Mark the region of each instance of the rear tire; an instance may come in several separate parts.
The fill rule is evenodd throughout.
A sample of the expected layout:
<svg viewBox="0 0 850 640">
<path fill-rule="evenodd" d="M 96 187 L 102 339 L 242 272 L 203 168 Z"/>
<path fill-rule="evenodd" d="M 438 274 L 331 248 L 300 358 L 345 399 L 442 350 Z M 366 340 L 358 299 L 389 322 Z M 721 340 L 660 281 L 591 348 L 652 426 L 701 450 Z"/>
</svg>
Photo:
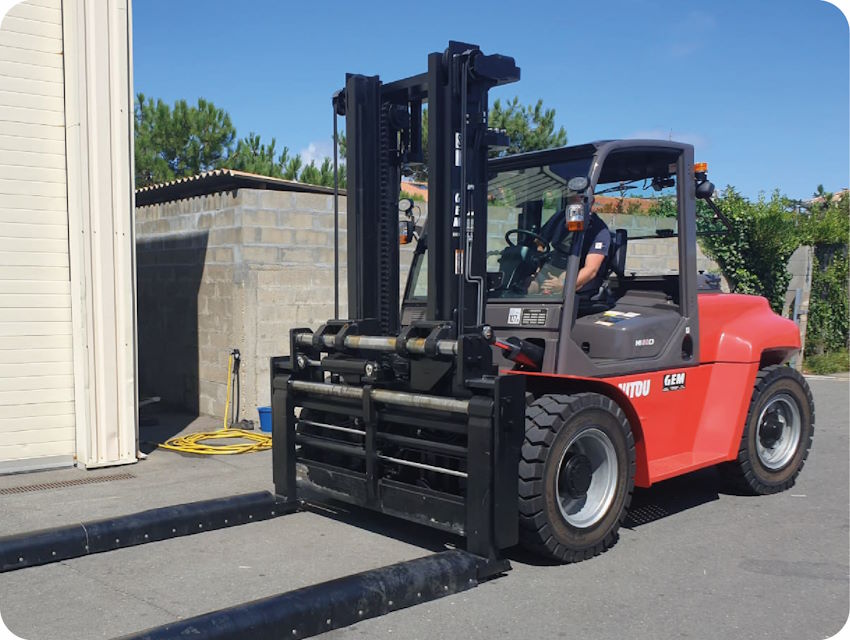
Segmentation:
<svg viewBox="0 0 850 640">
<path fill-rule="evenodd" d="M 777 493 L 793 486 L 807 458 L 812 442 L 814 423 L 814 406 L 812 394 L 804 377 L 796 370 L 784 365 L 775 365 L 759 370 L 741 440 L 737 460 L 720 466 L 732 491 L 753 495 Z"/>
<path fill-rule="evenodd" d="M 631 499 L 635 470 L 635 447 L 629 423 L 620 407 L 608 397 L 593 392 L 571 395 L 544 395 L 526 408 L 526 432 L 519 469 L 520 521 L 520 540 L 522 545 L 533 552 L 563 562 L 574 562 L 590 558 L 604 552 L 616 542 L 619 528 Z"/>
</svg>

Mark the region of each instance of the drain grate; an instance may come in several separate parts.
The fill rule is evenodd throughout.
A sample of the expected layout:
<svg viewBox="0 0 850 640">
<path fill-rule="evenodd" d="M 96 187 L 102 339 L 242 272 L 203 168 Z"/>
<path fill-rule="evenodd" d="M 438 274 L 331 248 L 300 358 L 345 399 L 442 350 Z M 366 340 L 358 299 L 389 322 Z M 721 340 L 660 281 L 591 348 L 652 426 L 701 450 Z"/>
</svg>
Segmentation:
<svg viewBox="0 0 850 640">
<path fill-rule="evenodd" d="M 0 488 L 0 495 L 10 495 L 65 488 L 83 485 L 106 483 L 118 480 L 125 480 L 137 477 L 133 474 L 127 472 L 105 476 L 94 476 L 69 480 L 35 484 L 4 488 Z"/>
</svg>

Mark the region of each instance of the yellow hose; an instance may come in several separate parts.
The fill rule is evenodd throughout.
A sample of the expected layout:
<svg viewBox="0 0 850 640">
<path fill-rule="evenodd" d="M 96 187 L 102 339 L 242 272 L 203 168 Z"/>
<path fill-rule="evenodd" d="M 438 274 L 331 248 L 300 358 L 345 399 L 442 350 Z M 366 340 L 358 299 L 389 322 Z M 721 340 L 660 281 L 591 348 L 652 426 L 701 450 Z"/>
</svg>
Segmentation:
<svg viewBox="0 0 850 640">
<path fill-rule="evenodd" d="M 220 455 L 237 454 L 270 449 L 272 445 L 272 437 L 259 432 L 228 428 L 227 420 L 230 404 L 232 375 L 234 359 L 231 354 L 228 364 L 227 393 L 222 429 L 210 432 L 198 432 L 176 437 L 158 445 L 161 448 L 178 452 L 202 455 Z M 222 444 L 206 444 L 204 441 L 217 439 L 243 439 L 249 442 Z"/>
</svg>

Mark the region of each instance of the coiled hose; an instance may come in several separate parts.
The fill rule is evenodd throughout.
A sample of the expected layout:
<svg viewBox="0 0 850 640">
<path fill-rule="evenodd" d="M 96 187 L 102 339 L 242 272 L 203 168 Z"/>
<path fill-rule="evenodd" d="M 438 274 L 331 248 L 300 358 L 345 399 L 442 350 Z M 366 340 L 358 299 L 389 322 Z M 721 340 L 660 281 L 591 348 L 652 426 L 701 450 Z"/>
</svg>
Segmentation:
<svg viewBox="0 0 850 640">
<path fill-rule="evenodd" d="M 272 445 L 272 437 L 263 433 L 230 427 L 228 417 L 232 392 L 232 387 L 234 360 L 234 351 L 229 356 L 228 366 L 227 395 L 222 429 L 209 432 L 198 432 L 176 437 L 158 445 L 161 448 L 178 452 L 202 455 L 225 455 L 245 453 L 270 449 Z M 206 444 L 210 440 L 231 440 L 239 438 L 248 442 L 236 443 L 230 442 L 223 444 Z"/>
</svg>

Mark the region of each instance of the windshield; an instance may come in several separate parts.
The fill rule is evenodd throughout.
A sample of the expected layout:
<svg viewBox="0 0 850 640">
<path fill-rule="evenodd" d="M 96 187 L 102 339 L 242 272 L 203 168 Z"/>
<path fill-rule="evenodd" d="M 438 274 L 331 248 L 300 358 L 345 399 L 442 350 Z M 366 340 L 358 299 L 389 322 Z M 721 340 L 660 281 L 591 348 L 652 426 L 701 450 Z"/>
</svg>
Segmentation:
<svg viewBox="0 0 850 640">
<path fill-rule="evenodd" d="M 492 275 L 489 294 L 490 298 L 550 298 L 561 295 L 561 288 L 545 286 L 553 278 L 563 278 L 573 234 L 566 229 L 565 212 L 569 191 L 566 185 L 572 177 L 588 177 L 592 157 L 587 157 L 568 161 L 532 167 L 502 170 L 491 175 L 488 185 L 487 271 Z"/>
</svg>

